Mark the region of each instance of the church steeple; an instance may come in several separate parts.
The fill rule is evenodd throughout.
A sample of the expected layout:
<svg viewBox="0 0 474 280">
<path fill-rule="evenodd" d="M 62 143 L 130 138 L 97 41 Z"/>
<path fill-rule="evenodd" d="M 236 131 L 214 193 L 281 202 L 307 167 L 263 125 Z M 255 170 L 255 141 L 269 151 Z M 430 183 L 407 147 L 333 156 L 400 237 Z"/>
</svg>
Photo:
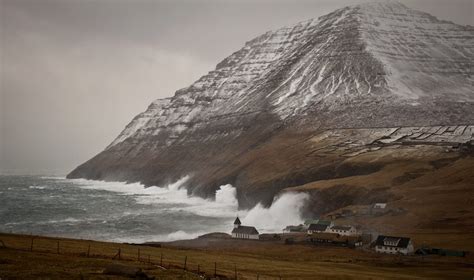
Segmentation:
<svg viewBox="0 0 474 280">
<path fill-rule="evenodd" d="M 239 218 L 237 217 L 239 216 L 237 216 L 234 222 L 234 228 L 238 228 L 241 224 L 241 222 Z"/>
</svg>

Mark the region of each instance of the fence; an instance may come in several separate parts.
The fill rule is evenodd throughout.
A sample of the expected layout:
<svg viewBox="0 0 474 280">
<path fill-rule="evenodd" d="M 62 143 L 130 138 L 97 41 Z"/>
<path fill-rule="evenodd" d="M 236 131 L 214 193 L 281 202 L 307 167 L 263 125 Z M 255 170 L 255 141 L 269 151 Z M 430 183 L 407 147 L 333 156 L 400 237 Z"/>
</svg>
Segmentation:
<svg viewBox="0 0 474 280">
<path fill-rule="evenodd" d="M 109 243 L 103 242 L 84 240 L 77 240 L 27 235 L 4 235 L 0 234 L 0 249 L 5 248 L 24 251 L 47 253 L 92 258 L 108 259 L 124 261 L 136 261 L 159 267 L 164 270 L 173 269 L 182 270 L 195 275 L 203 279 L 210 279 L 214 278 L 223 279 L 256 279 L 260 280 L 275 279 L 283 279 L 281 275 L 276 272 L 271 275 L 257 272 L 253 269 L 246 268 L 240 269 L 238 265 L 234 262 L 220 260 L 209 258 L 190 257 L 185 253 L 190 250 L 157 247 L 141 245 Z"/>
</svg>

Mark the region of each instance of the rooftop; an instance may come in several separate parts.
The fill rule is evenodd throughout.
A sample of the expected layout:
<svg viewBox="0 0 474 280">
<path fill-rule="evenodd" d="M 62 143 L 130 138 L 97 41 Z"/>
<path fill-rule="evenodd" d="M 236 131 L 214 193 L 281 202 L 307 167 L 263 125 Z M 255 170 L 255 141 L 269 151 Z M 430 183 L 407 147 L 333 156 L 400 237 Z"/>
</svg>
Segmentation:
<svg viewBox="0 0 474 280">
<path fill-rule="evenodd" d="M 252 235 L 258 235 L 259 233 L 256 229 L 255 227 L 247 226 L 240 226 L 238 227 L 233 229 L 232 232 L 233 233 L 247 234 Z"/>
<path fill-rule="evenodd" d="M 311 224 L 308 229 L 308 230 L 313 231 L 325 231 L 327 229 L 328 225 L 322 224 Z"/>
<path fill-rule="evenodd" d="M 376 246 L 386 246 L 391 247 L 406 248 L 410 242 L 410 238 L 389 236 L 379 235 L 375 243 Z"/>
</svg>

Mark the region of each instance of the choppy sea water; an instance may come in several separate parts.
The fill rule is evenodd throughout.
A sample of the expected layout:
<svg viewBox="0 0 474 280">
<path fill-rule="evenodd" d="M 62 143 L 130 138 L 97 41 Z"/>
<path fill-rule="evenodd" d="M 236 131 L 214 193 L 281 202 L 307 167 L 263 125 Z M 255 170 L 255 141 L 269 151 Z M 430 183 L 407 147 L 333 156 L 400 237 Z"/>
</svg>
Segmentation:
<svg viewBox="0 0 474 280">
<path fill-rule="evenodd" d="M 300 210 L 306 199 L 304 194 L 290 194 L 276 199 L 270 208 L 264 208 L 259 205 L 247 211 L 238 211 L 235 189 L 230 185 L 221 186 L 214 200 L 188 196 L 185 188 L 186 178 L 167 186 L 145 188 L 140 183 L 130 184 L 118 182 L 107 182 L 78 179 L 71 180 L 59 177 L 35 176 L 0 176 L 0 232 L 32 234 L 122 242 L 166 241 L 193 238 L 209 232 L 230 232 L 233 227 L 232 223 L 236 216 L 240 216 L 244 224 L 253 225 L 262 232 L 279 232 L 286 224 L 296 224 L 301 223 Z"/>
</svg>

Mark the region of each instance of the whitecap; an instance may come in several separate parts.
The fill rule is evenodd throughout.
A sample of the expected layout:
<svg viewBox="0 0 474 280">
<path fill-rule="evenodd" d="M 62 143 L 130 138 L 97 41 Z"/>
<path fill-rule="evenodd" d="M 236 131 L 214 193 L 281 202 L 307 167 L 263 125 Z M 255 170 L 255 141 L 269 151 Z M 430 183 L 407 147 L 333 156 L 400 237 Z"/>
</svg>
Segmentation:
<svg viewBox="0 0 474 280">
<path fill-rule="evenodd" d="M 178 236 L 179 238 L 196 236 L 208 232 L 231 229 L 233 219 L 238 215 L 245 225 L 255 226 L 260 232 L 279 232 L 287 225 L 302 223 L 301 211 L 309 196 L 304 193 L 285 193 L 275 198 L 271 206 L 266 208 L 259 204 L 249 210 L 238 210 L 237 190 L 230 184 L 223 185 L 215 192 L 215 199 L 207 199 L 195 196 L 190 196 L 185 188 L 190 176 L 186 176 L 173 183 L 163 187 L 152 186 L 146 188 L 142 183 L 130 183 L 97 181 L 81 179 L 77 179 L 71 180 L 82 188 L 104 190 L 132 196 L 138 204 L 155 205 L 160 206 L 156 211 L 185 212 L 205 217 L 227 219 L 228 222 L 219 227 L 210 228 L 206 228 L 206 231 L 190 232 L 186 232 L 179 230 L 172 235 L 160 236 L 153 236 L 163 240 L 171 240 Z"/>
<path fill-rule="evenodd" d="M 56 180 L 63 180 L 67 178 L 60 176 L 42 176 L 39 178 L 43 179 Z"/>
<path fill-rule="evenodd" d="M 29 186 L 29 189 L 40 189 L 41 190 L 46 188 L 48 186 L 36 186 L 32 185 L 34 186 Z"/>
<path fill-rule="evenodd" d="M 301 216 L 301 211 L 309 196 L 307 193 L 286 193 L 274 199 L 273 204 L 268 208 L 264 208 L 260 203 L 246 213 L 243 217 L 242 221 L 244 224 L 257 225 L 261 230 L 269 232 L 278 232 L 288 225 L 299 224 L 303 223 L 303 220 Z"/>
<path fill-rule="evenodd" d="M 203 231 L 189 232 L 180 230 L 166 234 L 154 235 L 146 235 L 130 237 L 112 237 L 110 240 L 114 242 L 129 243 L 135 243 L 156 242 L 169 242 L 179 240 L 185 240 L 194 239 L 201 235 L 208 233 L 207 231 Z"/>
</svg>

